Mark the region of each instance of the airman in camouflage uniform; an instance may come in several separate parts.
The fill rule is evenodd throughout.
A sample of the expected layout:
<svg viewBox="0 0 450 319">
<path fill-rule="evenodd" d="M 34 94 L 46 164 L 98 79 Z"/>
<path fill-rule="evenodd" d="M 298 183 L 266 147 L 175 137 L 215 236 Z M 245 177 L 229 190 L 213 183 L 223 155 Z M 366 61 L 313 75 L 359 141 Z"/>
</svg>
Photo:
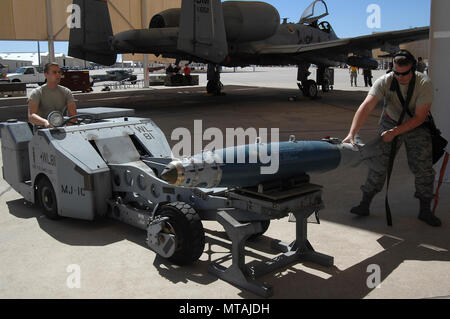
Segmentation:
<svg viewBox="0 0 450 319">
<path fill-rule="evenodd" d="M 429 131 L 421 126 L 398 137 L 396 153 L 404 143 L 405 144 L 407 155 L 409 168 L 416 178 L 415 182 L 416 190 L 415 197 L 432 200 L 434 197 L 434 185 L 435 173 L 432 162 L 432 156 L 431 137 Z M 386 168 L 388 167 L 392 143 L 381 143 L 377 145 L 382 149 L 382 155 L 378 158 L 379 164 L 369 168 L 369 174 L 365 185 L 361 186 L 361 190 L 365 193 L 378 193 L 382 191 L 386 178 Z M 398 124 L 386 116 L 382 116 L 380 123 L 379 135 L 392 129 Z M 384 168 L 381 170 L 378 168 Z"/>
<path fill-rule="evenodd" d="M 366 216 L 370 215 L 369 207 L 374 196 L 382 190 L 385 182 L 391 153 L 392 141 L 397 137 L 396 152 L 404 143 L 406 148 L 409 168 L 415 176 L 415 182 L 416 190 L 415 197 L 420 200 L 420 208 L 419 219 L 432 226 L 437 227 L 441 226 L 441 221 L 431 213 L 431 203 L 434 197 L 434 183 L 435 173 L 433 169 L 431 136 L 429 131 L 421 126 L 426 119 L 432 105 L 434 94 L 434 90 L 430 79 L 422 73 L 415 71 L 415 58 L 407 51 L 401 50 L 394 59 L 394 71 L 382 77 L 375 82 L 366 99 L 355 114 L 350 132 L 344 142 L 353 143 L 356 134 L 364 124 L 368 116 L 380 101 L 384 99 L 384 109 L 379 124 L 379 133 L 384 143 L 378 144 L 382 151 L 376 164 L 371 167 L 365 184 L 361 188 L 364 196 L 359 206 L 352 208 L 351 213 L 361 216 Z M 405 116 L 405 120 L 399 125 L 400 116 L 403 112 L 403 106 L 395 91 L 390 90 L 395 76 L 399 84 L 400 90 L 405 101 L 409 85 L 415 75 L 415 86 L 409 106 L 409 110 L 413 117 Z"/>
</svg>

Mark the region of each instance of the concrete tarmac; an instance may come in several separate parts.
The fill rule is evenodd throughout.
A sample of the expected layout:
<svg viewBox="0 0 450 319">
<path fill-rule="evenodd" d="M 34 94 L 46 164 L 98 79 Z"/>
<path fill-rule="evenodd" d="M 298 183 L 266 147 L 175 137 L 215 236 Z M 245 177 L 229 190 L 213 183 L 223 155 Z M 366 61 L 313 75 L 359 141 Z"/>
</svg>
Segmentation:
<svg viewBox="0 0 450 319">
<path fill-rule="evenodd" d="M 109 219 L 90 222 L 67 219 L 52 221 L 43 216 L 38 208 L 25 202 L 4 180 L 0 180 L 0 298 L 203 298 L 207 299 L 258 298 L 253 294 L 217 279 L 207 272 L 210 261 L 221 261 L 224 266 L 229 266 L 231 244 L 220 225 L 215 222 L 204 222 L 206 237 L 205 251 L 199 261 L 188 267 L 176 267 L 146 248 L 145 232 Z M 417 220 L 419 202 L 414 197 L 414 177 L 408 168 L 405 151 L 403 147 L 395 163 L 389 196 L 394 222 L 394 227 L 387 227 L 384 209 L 384 192 L 374 199 L 371 217 L 361 218 L 349 214 L 350 208 L 359 203 L 361 193 L 359 189 L 367 174 L 365 165 L 354 169 L 338 170 L 322 175 L 312 175 L 312 182 L 324 186 L 323 198 L 326 208 L 320 212 L 321 223 L 308 225 L 308 237 L 315 250 L 334 257 L 334 267 L 328 268 L 309 263 L 295 264 L 258 279 L 274 286 L 274 298 L 433 298 L 450 296 L 450 185 L 443 185 L 437 215 L 443 220 L 443 227 L 435 229 Z M 171 141 L 171 134 L 175 128 L 183 127 L 193 131 L 194 120 L 203 120 L 203 130 L 216 126 L 225 132 L 225 128 L 279 128 L 281 141 L 294 134 L 298 140 L 318 140 L 325 136 L 345 138 L 355 111 L 367 94 L 367 89 L 335 90 L 315 100 L 300 97 L 299 90 L 291 89 L 227 85 L 223 97 L 207 97 L 203 87 L 113 92 L 97 95 L 82 94 L 76 95 L 78 107 L 108 106 L 135 108 L 137 116 L 150 117 L 161 128 L 172 146 L 178 141 Z M 263 237 L 247 246 L 248 255 L 246 262 L 274 257 L 278 253 L 270 248 L 270 240 L 277 239 L 289 242 L 295 238 L 295 224 L 285 219 L 271 222 L 270 227 Z M 0 122 L 10 118 L 26 119 L 26 106 L 2 101 L 0 105 Z M 361 132 L 363 140 L 370 140 L 376 135 L 378 118 L 382 110 L 378 107 Z M 80 288 L 69 288 L 73 273 L 73 264 L 81 271 Z M 380 285 L 375 289 L 372 282 L 380 270 Z M 296 101 L 288 101 L 296 95 Z"/>
</svg>

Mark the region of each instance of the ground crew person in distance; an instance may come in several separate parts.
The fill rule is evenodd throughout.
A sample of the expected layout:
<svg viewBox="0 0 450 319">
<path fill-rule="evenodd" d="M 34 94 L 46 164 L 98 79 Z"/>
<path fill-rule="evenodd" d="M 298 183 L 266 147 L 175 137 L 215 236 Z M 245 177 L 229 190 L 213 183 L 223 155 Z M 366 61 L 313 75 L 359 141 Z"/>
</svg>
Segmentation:
<svg viewBox="0 0 450 319">
<path fill-rule="evenodd" d="M 370 68 L 366 68 L 364 69 L 363 70 L 363 74 L 365 83 L 365 87 L 369 87 L 368 86 L 372 87 L 372 78 L 373 78 L 372 74 L 372 70 Z"/>
<path fill-rule="evenodd" d="M 425 73 L 425 72 L 427 68 L 426 64 L 424 62 L 422 57 L 419 57 L 418 59 L 417 70 L 418 72 Z"/>
<path fill-rule="evenodd" d="M 28 101 L 28 121 L 37 126 L 41 126 L 47 128 L 51 127 L 47 120 L 49 114 L 54 111 L 64 112 L 67 107 L 69 117 L 77 115 L 77 110 L 74 98 L 71 91 L 67 88 L 59 85 L 62 73 L 58 64 L 56 63 L 47 63 L 44 68 L 44 73 L 47 83 L 33 90 Z"/>
<path fill-rule="evenodd" d="M 191 67 L 190 69 L 189 65 L 186 64 L 183 70 L 184 74 L 186 77 L 190 77 L 191 73 Z"/>
<path fill-rule="evenodd" d="M 378 159 L 379 163 L 376 169 L 371 167 L 365 184 L 361 188 L 364 196 L 359 206 L 352 208 L 351 213 L 361 216 L 370 216 L 369 207 L 375 195 L 381 191 L 385 183 L 391 150 L 392 141 L 398 135 L 397 151 L 404 142 L 406 147 L 408 162 L 410 169 L 415 176 L 416 198 L 420 199 L 420 210 L 418 218 L 422 221 L 432 226 L 437 227 L 441 226 L 441 221 L 431 213 L 431 203 L 433 199 L 435 173 L 432 162 L 432 150 L 431 135 L 426 128 L 420 127 L 426 119 L 433 101 L 434 91 L 431 81 L 425 74 L 414 71 L 415 59 L 408 51 L 402 50 L 394 57 L 394 67 L 392 72 L 383 76 L 375 82 L 366 99 L 361 105 L 356 113 L 349 133 L 344 142 L 354 144 L 354 137 L 364 124 L 368 116 L 374 109 L 380 100 L 384 99 L 384 108 L 379 125 L 379 132 L 384 143 L 380 143 L 383 153 Z M 395 91 L 390 90 L 394 76 L 398 81 L 405 101 L 409 85 L 415 74 L 416 82 L 409 108 L 414 117 L 405 116 L 403 124 L 397 126 L 403 107 Z"/>
<path fill-rule="evenodd" d="M 349 73 L 350 71 L 350 75 L 351 85 L 353 88 L 353 82 L 355 85 L 356 88 L 357 86 L 358 69 L 358 68 L 354 66 L 350 66 Z"/>
</svg>

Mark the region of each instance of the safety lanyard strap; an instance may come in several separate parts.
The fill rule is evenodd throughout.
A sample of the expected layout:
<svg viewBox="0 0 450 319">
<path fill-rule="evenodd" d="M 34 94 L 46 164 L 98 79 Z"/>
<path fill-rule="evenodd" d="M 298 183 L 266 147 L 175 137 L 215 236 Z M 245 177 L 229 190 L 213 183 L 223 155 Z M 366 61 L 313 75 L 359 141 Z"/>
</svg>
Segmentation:
<svg viewBox="0 0 450 319">
<path fill-rule="evenodd" d="M 391 210 L 389 204 L 389 200 L 388 196 L 390 181 L 392 173 L 395 158 L 396 154 L 398 140 L 398 136 L 396 136 L 391 144 L 391 149 L 387 171 L 387 181 L 385 203 L 386 217 L 388 226 L 392 226 L 392 215 Z M 396 78 L 393 79 L 394 83 L 393 84 L 397 93 L 399 99 L 403 107 L 403 111 L 397 124 L 397 127 L 401 125 L 407 113 L 411 116 L 411 115 L 408 109 L 413 95 L 416 81 L 415 73 L 409 85 L 408 90 L 406 101 L 405 101 L 401 92 L 399 84 Z"/>
<path fill-rule="evenodd" d="M 449 153 L 446 153 L 441 170 L 438 184 L 437 188 L 436 193 L 434 204 L 432 213 L 433 213 L 434 216 L 437 208 L 439 200 L 439 191 L 441 186 L 443 182 L 443 179 L 445 174 L 449 159 Z"/>
</svg>

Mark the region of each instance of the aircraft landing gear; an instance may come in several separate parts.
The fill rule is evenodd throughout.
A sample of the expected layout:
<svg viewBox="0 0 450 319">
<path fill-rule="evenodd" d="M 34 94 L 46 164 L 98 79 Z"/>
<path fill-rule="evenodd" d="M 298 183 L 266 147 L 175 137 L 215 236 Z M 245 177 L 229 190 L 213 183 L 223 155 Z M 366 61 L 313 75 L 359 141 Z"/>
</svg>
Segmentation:
<svg viewBox="0 0 450 319">
<path fill-rule="evenodd" d="M 302 91 L 305 97 L 316 98 L 318 94 L 318 88 L 317 83 L 313 80 L 308 80 L 307 79 L 306 84 L 303 85 Z"/>
<path fill-rule="evenodd" d="M 299 88 L 302 92 L 304 96 L 312 98 L 316 98 L 318 94 L 318 87 L 316 81 L 312 80 L 309 80 L 308 77 L 311 73 L 308 71 L 310 66 L 310 64 L 303 64 L 298 66 L 298 74 L 297 79 L 299 82 L 297 83 Z"/>
<path fill-rule="evenodd" d="M 321 87 L 323 92 L 326 93 L 333 89 L 334 79 L 334 69 L 323 66 L 319 66 L 317 72 L 317 82 Z"/>
<path fill-rule="evenodd" d="M 328 80 L 325 80 L 323 84 L 322 85 L 322 91 L 325 93 L 329 92 L 331 88 L 330 87 L 329 82 L 328 84 Z"/>
<path fill-rule="evenodd" d="M 220 65 L 208 64 L 207 79 L 208 80 L 207 87 L 207 93 L 210 95 L 225 95 L 220 91 L 222 91 L 223 85 L 220 80 L 220 75 L 221 67 Z"/>
</svg>

